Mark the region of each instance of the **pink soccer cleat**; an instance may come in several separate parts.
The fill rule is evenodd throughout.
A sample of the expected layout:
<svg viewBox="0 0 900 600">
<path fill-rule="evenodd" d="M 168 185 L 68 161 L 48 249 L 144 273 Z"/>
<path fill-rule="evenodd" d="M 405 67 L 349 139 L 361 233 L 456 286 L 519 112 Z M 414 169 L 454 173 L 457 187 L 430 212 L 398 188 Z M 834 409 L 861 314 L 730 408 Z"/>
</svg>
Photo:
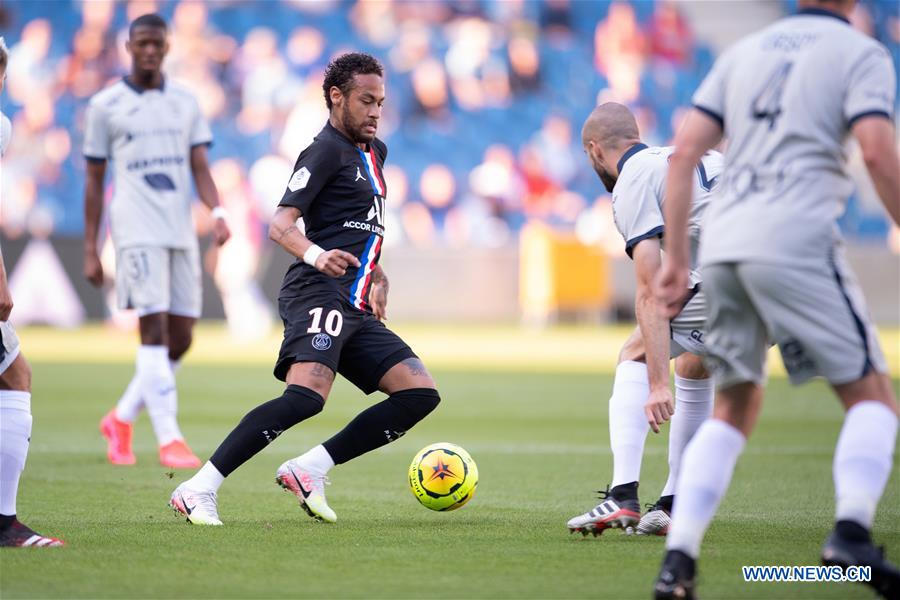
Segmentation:
<svg viewBox="0 0 900 600">
<path fill-rule="evenodd" d="M 164 466 L 172 468 L 199 468 L 201 465 L 201 461 L 193 452 L 184 440 L 175 440 L 159 448 L 159 457 L 160 463 Z"/>
<path fill-rule="evenodd" d="M 107 457 L 110 463 L 116 465 L 135 465 L 136 459 L 131 447 L 133 426 L 129 423 L 117 419 L 114 408 L 102 418 L 100 425 L 100 430 L 107 442 Z"/>
</svg>

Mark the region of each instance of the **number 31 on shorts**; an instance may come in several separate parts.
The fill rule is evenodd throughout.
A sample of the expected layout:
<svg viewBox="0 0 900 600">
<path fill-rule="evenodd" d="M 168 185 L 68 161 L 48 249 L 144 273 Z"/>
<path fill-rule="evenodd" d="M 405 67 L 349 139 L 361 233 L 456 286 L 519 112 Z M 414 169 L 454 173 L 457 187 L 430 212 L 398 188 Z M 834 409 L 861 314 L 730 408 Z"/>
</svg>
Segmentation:
<svg viewBox="0 0 900 600">
<path fill-rule="evenodd" d="M 343 324 L 343 318 L 342 313 L 338 310 L 334 309 L 329 311 L 325 318 L 325 332 L 332 336 L 339 337 Z M 322 317 L 324 310 L 321 306 L 308 311 L 312 318 L 311 326 L 307 329 L 307 333 L 321 333 Z"/>
</svg>

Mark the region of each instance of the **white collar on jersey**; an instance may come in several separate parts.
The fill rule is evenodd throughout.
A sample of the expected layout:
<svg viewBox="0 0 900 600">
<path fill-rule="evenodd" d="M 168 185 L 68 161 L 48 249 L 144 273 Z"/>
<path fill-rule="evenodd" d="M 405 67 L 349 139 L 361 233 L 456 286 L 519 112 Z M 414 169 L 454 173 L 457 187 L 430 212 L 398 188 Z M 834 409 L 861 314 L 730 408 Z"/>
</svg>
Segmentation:
<svg viewBox="0 0 900 600">
<path fill-rule="evenodd" d="M 165 77 L 162 77 L 161 84 L 159 88 L 143 88 L 136 85 L 129 80 L 127 76 L 122 79 L 123 83 L 131 89 L 138 94 L 142 94 L 146 91 L 151 90 L 157 90 L 161 92 L 165 92 Z"/>
<path fill-rule="evenodd" d="M 819 16 L 825 16 L 835 18 L 849 24 L 850 22 L 846 17 L 836 12 L 827 9 L 816 7 L 809 7 L 798 10 L 795 14 L 797 16 L 804 16 L 808 15 Z"/>
</svg>

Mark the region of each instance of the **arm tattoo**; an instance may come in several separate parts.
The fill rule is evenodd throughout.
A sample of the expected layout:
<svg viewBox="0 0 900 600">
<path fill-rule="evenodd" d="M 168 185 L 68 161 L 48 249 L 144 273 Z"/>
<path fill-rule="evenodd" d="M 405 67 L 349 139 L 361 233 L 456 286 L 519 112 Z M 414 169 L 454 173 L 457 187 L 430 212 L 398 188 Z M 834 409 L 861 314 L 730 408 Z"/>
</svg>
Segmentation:
<svg viewBox="0 0 900 600">
<path fill-rule="evenodd" d="M 383 270 L 379 265 L 375 270 L 372 271 L 372 283 L 382 285 L 388 287 L 389 284 L 388 279 Z"/>
<path fill-rule="evenodd" d="M 324 365 L 320 363 L 315 363 L 311 372 L 312 376 L 324 379 L 330 382 L 334 380 L 335 376 L 334 372 L 330 369 Z"/>
<path fill-rule="evenodd" d="M 299 231 L 296 225 L 292 225 L 281 232 L 278 238 L 277 242 L 280 244 L 283 239 L 291 232 L 296 231 L 299 233 Z"/>
<path fill-rule="evenodd" d="M 408 368 L 411 375 L 416 376 L 424 375 L 427 376 L 429 375 L 426 369 L 424 363 L 420 359 L 416 358 L 408 358 L 401 363 Z"/>
</svg>

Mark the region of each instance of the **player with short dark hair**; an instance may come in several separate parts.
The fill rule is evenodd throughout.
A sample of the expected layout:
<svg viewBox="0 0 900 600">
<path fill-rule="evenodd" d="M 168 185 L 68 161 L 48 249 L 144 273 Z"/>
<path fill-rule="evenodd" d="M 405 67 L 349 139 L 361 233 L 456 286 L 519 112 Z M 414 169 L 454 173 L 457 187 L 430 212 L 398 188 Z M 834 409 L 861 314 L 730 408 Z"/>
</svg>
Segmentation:
<svg viewBox="0 0 900 600">
<path fill-rule="evenodd" d="M 324 487 L 328 470 L 399 438 L 439 405 L 440 398 L 430 374 L 406 343 L 383 325 L 389 284 L 379 264 L 384 230 L 384 205 L 387 192 L 382 171 L 388 148 L 375 136 L 385 97 L 383 71 L 377 60 L 367 54 L 349 53 L 336 58 L 326 69 L 324 89 L 331 116 L 309 147 L 302 151 L 269 228 L 269 237 L 297 258 L 286 273 L 279 296 L 279 309 L 284 325 L 284 338 L 273 374 L 288 384 L 282 395 L 249 411 L 195 476 L 175 488 L 169 504 L 194 524 L 219 525 L 216 491 L 227 476 L 290 427 L 321 412 L 337 372 L 367 394 L 380 390 L 389 396 L 356 416 L 342 431 L 298 457 L 281 464 L 275 477 L 278 483 L 295 494 L 304 510 L 312 517 L 332 523 L 338 518 L 325 500 Z M 305 233 L 297 225 L 302 215 Z"/>
<path fill-rule="evenodd" d="M 138 350 L 135 375 L 116 406 L 101 421 L 100 428 L 107 441 L 107 457 L 112 464 L 127 465 L 136 463 L 131 445 L 132 423 L 145 405 L 159 443 L 159 460 L 164 466 L 193 469 L 201 464 L 186 443 L 177 422 L 177 396 L 174 372 L 191 344 L 194 325 L 201 312 L 201 274 L 198 243 L 192 219 L 192 178 L 201 201 L 213 212 L 215 241 L 221 246 L 230 236 L 208 164 L 207 149 L 213 138 L 196 99 L 187 88 L 164 78 L 160 67 L 169 48 L 166 22 L 157 14 L 146 14 L 131 22 L 126 48 L 132 59 L 131 74 L 92 97 L 86 117 L 84 152 L 88 164 L 85 192 L 85 275 L 92 284 L 101 286 L 104 278 L 97 247 L 107 161 L 113 161 L 115 190 L 109 213 L 111 235 L 116 251 L 116 288 L 120 308 L 134 308 L 138 312 L 141 344 Z"/>
<path fill-rule="evenodd" d="M 129 39 L 134 39 L 139 29 L 143 27 L 161 30 L 164 32 L 168 32 L 168 26 L 165 20 L 159 15 L 154 13 L 150 13 L 139 16 L 129 24 Z"/>
</svg>

